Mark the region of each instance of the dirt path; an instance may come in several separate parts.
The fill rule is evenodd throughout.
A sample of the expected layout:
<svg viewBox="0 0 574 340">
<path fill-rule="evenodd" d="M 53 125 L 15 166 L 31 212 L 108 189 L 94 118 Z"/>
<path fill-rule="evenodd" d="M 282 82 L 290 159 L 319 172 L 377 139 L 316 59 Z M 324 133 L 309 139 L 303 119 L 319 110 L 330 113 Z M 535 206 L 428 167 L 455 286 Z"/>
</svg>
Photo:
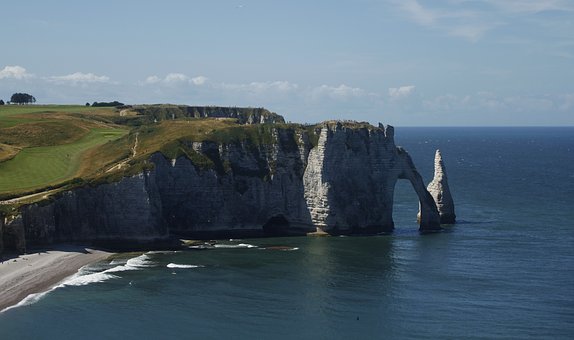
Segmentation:
<svg viewBox="0 0 574 340">
<path fill-rule="evenodd" d="M 121 169 L 122 167 L 128 163 L 131 159 L 135 158 L 137 154 L 138 138 L 138 132 L 137 134 L 136 132 L 134 145 L 132 149 L 132 155 L 126 159 L 109 168 L 106 172 L 107 173 L 111 172 L 112 171 Z"/>
<path fill-rule="evenodd" d="M 36 193 L 11 199 L 8 200 L 0 201 L 0 205 L 4 205 L 15 204 L 25 200 L 40 197 L 44 199 L 51 195 L 52 194 L 62 190 L 61 188 L 55 188 L 57 189 L 53 189 Z"/>
</svg>

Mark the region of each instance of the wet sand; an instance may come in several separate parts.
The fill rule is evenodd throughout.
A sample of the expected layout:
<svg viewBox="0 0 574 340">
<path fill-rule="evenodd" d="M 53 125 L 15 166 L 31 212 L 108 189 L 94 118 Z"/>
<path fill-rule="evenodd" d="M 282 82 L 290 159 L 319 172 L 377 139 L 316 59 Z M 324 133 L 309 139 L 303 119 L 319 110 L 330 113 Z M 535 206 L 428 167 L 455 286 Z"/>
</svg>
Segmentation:
<svg viewBox="0 0 574 340">
<path fill-rule="evenodd" d="M 106 259 L 111 253 L 103 251 L 71 246 L 64 246 L 57 249 L 44 251 L 40 250 L 34 253 L 9 258 L 5 255 L 4 261 L 0 265 L 0 311 L 5 309 L 18 303 L 31 294 L 44 292 L 53 287 L 66 278 L 74 274 L 83 266 Z"/>
</svg>

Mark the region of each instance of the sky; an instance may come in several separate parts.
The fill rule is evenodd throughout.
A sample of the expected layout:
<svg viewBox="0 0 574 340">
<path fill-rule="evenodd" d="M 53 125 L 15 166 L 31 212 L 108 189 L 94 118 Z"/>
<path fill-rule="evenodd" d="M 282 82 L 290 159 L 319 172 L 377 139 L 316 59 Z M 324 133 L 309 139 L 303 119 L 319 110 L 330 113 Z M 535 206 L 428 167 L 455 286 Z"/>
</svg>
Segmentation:
<svg viewBox="0 0 574 340">
<path fill-rule="evenodd" d="M 8 100 L 12 93 L 25 92 L 34 95 L 38 104 L 82 104 L 87 102 L 116 100 L 129 104 L 160 103 L 263 107 L 283 115 L 288 121 L 313 123 L 329 119 L 345 119 L 406 126 L 574 126 L 574 0 L 337 0 L 275 1 L 269 0 L 139 1 L 32 1 L 20 0 L 3 3 L 0 28 L 3 33 L 0 48 L 0 99 Z"/>
</svg>

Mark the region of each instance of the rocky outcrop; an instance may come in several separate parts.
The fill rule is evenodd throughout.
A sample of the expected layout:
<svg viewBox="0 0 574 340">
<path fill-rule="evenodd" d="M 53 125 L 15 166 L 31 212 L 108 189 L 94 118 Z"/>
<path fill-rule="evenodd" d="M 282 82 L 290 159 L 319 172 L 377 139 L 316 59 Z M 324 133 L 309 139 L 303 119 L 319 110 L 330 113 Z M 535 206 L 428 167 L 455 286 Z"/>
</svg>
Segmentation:
<svg viewBox="0 0 574 340">
<path fill-rule="evenodd" d="M 430 193 L 437 207 L 440 217 L 440 223 L 445 224 L 451 224 L 455 223 L 456 217 L 454 209 L 454 204 L 448 184 L 447 174 L 440 150 L 436 150 L 434 162 L 434 177 L 427 187 L 428 192 Z"/>
<path fill-rule="evenodd" d="M 161 241 L 179 237 L 197 237 L 204 238 L 221 237 L 304 234 L 318 230 L 333 234 L 370 234 L 391 231 L 394 227 L 392 215 L 394 189 L 397 179 L 409 179 L 422 204 L 420 231 L 436 230 L 441 228 L 437 208 L 407 152 L 394 144 L 394 128 L 346 122 L 326 122 L 313 127 L 276 127 L 271 130 L 272 143 L 255 143 L 249 140 L 238 140 L 230 143 L 194 142 L 188 146 L 204 160 L 200 164 L 185 156 L 170 160 L 160 153 L 152 155 L 153 169 L 115 183 L 80 188 L 62 194 L 48 202 L 26 206 L 21 211 L 23 229 L 29 244 L 48 244 L 58 242 L 140 243 Z"/>
</svg>

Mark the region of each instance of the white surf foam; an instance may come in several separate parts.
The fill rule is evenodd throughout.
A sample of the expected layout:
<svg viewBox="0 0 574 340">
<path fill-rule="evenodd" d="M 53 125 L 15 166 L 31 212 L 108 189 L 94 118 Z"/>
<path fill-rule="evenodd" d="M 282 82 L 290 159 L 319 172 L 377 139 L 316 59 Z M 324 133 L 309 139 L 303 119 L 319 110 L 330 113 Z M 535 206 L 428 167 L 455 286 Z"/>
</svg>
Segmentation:
<svg viewBox="0 0 574 340">
<path fill-rule="evenodd" d="M 213 246 L 216 248 L 232 249 L 237 248 L 257 248 L 257 246 L 249 244 L 241 243 L 239 244 L 217 244 Z"/>
<path fill-rule="evenodd" d="M 169 263 L 168 265 L 167 263 L 167 268 L 179 268 L 183 269 L 196 268 L 201 267 L 203 266 L 197 265 L 189 265 L 181 264 Z"/>
<path fill-rule="evenodd" d="M 171 254 L 181 252 L 179 251 L 172 251 L 169 250 L 165 251 L 149 251 L 144 254 L 147 254 L 149 255 L 154 254 Z"/>
<path fill-rule="evenodd" d="M 38 293 L 32 294 L 29 295 L 17 304 L 12 306 L 10 306 L 0 311 L 0 313 L 2 313 L 15 308 L 31 305 L 39 301 L 50 292 L 56 288 L 56 287 L 53 288 L 45 292 Z"/>
<path fill-rule="evenodd" d="M 132 258 L 127 261 L 125 266 L 129 267 L 142 268 L 152 267 L 153 263 L 150 261 L 150 257 L 148 255 L 144 254 L 137 257 L 133 258 Z"/>
<path fill-rule="evenodd" d="M 89 266 L 83 267 L 74 275 L 65 280 L 59 285 L 56 287 L 75 286 L 81 286 L 106 281 L 110 279 L 119 278 L 119 276 L 110 273 L 115 273 L 133 270 L 141 270 L 141 269 L 153 266 L 153 262 L 151 262 L 149 256 L 144 254 L 134 258 L 128 259 L 124 265 L 120 265 L 100 271 L 94 271 L 94 267 L 90 268 Z"/>
<path fill-rule="evenodd" d="M 110 274 L 106 271 L 98 272 L 89 274 L 79 275 L 75 275 L 66 280 L 57 286 L 55 288 L 60 288 L 68 286 L 82 286 L 94 283 L 103 282 L 113 278 L 119 278 L 117 275 Z"/>
<path fill-rule="evenodd" d="M 109 273 L 113 273 L 131 270 L 140 270 L 144 268 L 152 267 L 154 264 L 147 255 L 144 254 L 137 257 L 129 259 L 122 265 L 117 266 L 101 271 L 102 267 L 95 267 L 92 265 L 88 265 L 83 267 L 75 274 L 66 279 L 56 286 L 45 292 L 31 294 L 17 304 L 6 308 L 0 311 L 0 313 L 4 312 L 10 309 L 30 305 L 39 301 L 50 292 L 58 288 L 62 288 L 68 286 L 81 286 L 101 282 L 120 277 Z M 112 264 L 122 263 L 121 261 L 115 262 L 116 260 L 109 263 Z"/>
</svg>

